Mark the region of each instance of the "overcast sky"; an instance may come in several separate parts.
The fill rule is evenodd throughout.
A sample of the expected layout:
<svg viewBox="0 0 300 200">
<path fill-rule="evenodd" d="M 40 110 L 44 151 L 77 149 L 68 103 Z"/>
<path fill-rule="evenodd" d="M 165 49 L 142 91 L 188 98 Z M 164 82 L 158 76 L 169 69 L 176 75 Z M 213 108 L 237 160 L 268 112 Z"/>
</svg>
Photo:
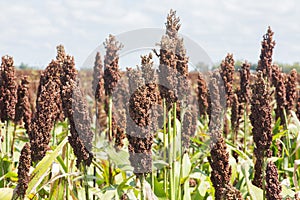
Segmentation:
<svg viewBox="0 0 300 200">
<path fill-rule="evenodd" d="M 110 33 L 116 35 L 136 29 L 145 28 L 164 28 L 167 14 L 171 7 L 176 10 L 182 24 L 180 32 L 193 40 L 204 49 L 214 63 L 223 59 L 228 52 L 233 53 L 236 59 L 246 59 L 252 62 L 257 62 L 260 52 L 260 44 L 269 24 L 275 33 L 276 46 L 274 50 L 274 61 L 289 63 L 300 61 L 300 3 L 295 0 L 279 1 L 254 0 L 250 1 L 230 0 L 223 1 L 209 0 L 164 1 L 160 0 L 104 0 L 84 1 L 80 0 L 8 1 L 1 0 L 0 5 L 0 22 L 1 26 L 0 37 L 0 55 L 8 54 L 14 57 L 16 65 L 23 62 L 32 66 L 46 66 L 56 55 L 56 45 L 63 44 L 69 54 L 74 55 L 77 66 L 81 66 L 92 51 L 103 42 Z"/>
</svg>

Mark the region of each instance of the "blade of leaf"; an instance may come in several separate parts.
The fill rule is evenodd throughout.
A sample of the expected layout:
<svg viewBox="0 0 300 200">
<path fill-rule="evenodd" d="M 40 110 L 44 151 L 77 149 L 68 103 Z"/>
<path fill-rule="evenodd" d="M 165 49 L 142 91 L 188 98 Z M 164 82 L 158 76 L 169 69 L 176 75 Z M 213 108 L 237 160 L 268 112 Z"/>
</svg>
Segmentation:
<svg viewBox="0 0 300 200">
<path fill-rule="evenodd" d="M 36 187 L 42 180 L 41 177 L 43 177 L 46 172 L 50 169 L 51 164 L 55 161 L 56 158 L 59 154 L 65 144 L 67 143 L 68 139 L 66 136 L 64 139 L 53 152 L 47 154 L 38 164 L 34 170 L 31 175 L 31 180 L 29 183 L 28 188 L 26 192 L 26 195 L 28 195 L 33 192 L 33 191 Z"/>
</svg>

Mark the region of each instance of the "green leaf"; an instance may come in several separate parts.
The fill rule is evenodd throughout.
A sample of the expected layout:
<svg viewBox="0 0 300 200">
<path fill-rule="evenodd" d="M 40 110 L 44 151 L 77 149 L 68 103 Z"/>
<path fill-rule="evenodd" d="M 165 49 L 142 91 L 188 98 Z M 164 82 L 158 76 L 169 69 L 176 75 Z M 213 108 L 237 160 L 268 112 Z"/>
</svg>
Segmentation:
<svg viewBox="0 0 300 200">
<path fill-rule="evenodd" d="M 189 156 L 186 152 L 183 156 L 182 161 L 182 177 L 185 178 L 188 176 L 189 176 L 189 175 L 191 168 L 191 163 L 189 157 Z"/>
<path fill-rule="evenodd" d="M 3 200 L 11 200 L 13 195 L 13 189 L 11 188 L 0 188 L 0 199 Z"/>
<path fill-rule="evenodd" d="M 252 200 L 259 200 L 263 199 L 263 190 L 257 187 L 250 182 L 247 183 L 250 195 L 252 198 Z"/>
<path fill-rule="evenodd" d="M 28 188 L 26 192 L 26 195 L 29 195 L 31 192 L 32 194 L 34 190 L 43 179 L 44 176 L 47 175 L 47 171 L 51 168 L 50 167 L 55 160 L 66 143 L 67 143 L 68 139 L 66 136 L 65 138 L 58 146 L 53 152 L 47 153 L 45 157 L 40 161 L 32 173 L 30 179 L 31 180 L 29 183 Z"/>
</svg>

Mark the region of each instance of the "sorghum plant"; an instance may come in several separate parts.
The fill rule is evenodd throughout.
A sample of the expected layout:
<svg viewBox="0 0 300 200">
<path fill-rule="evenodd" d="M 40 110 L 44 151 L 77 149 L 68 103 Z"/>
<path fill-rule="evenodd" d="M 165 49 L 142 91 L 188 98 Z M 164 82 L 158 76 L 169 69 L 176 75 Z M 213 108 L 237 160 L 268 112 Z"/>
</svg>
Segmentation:
<svg viewBox="0 0 300 200">
<path fill-rule="evenodd" d="M 255 167 L 254 166 L 255 172 L 253 182 L 253 184 L 262 189 L 263 185 L 264 169 L 263 171 L 264 160 L 266 157 L 270 157 L 272 154 L 270 150 L 270 146 L 272 142 L 272 129 L 271 125 L 272 121 L 270 101 L 270 92 L 263 78 L 263 75 L 260 71 L 257 75 L 257 78 L 253 86 L 252 90 L 251 109 L 250 119 L 253 129 L 252 127 L 253 138 L 255 143 L 254 154 L 256 158 Z"/>
<path fill-rule="evenodd" d="M 74 58 L 70 56 L 66 56 L 64 60 L 62 68 L 61 81 L 61 95 L 63 107 L 64 114 L 69 120 L 71 136 L 69 136 L 69 142 L 72 147 L 77 158 L 76 165 L 78 168 L 82 161 L 84 165 L 88 166 L 92 163 L 93 154 L 91 153 L 92 147 L 93 133 L 90 127 L 91 121 L 88 113 L 87 106 L 82 93 L 79 87 L 76 79 L 77 73 L 75 67 Z"/>
<path fill-rule="evenodd" d="M 219 90 L 220 81 L 216 71 L 211 78 L 209 83 L 209 87 L 211 102 L 210 120 L 209 124 L 210 130 L 209 129 L 211 139 L 210 146 L 211 150 L 210 151 L 210 157 L 208 158 L 210 165 L 212 169 L 211 176 L 211 180 L 215 189 L 215 196 L 216 200 L 227 199 L 242 199 L 241 193 L 234 187 L 230 183 L 231 171 L 231 167 L 229 164 L 229 154 L 226 149 L 227 149 L 225 141 L 222 135 L 222 118 L 223 120 L 222 113 L 223 109 L 220 102 L 221 102 Z"/>
</svg>

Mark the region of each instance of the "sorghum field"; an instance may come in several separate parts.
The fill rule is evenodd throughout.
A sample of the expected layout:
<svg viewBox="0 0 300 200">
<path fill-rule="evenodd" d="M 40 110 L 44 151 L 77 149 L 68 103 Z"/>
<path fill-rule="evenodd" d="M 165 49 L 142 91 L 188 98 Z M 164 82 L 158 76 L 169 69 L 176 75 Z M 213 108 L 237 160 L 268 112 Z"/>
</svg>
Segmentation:
<svg viewBox="0 0 300 200">
<path fill-rule="evenodd" d="M 146 55 L 141 55 L 141 62 L 135 67 L 122 70 L 119 64 L 119 51 L 124 46 L 110 34 L 103 44 L 106 51 L 105 55 L 96 54 L 93 70 L 84 70 L 79 73 L 75 68 L 74 57 L 65 52 L 63 45 L 57 46 L 57 55 L 44 70 L 16 70 L 12 56 L 3 56 L 0 71 L 0 117 L 1 121 L 0 188 L 0 199 L 75 199 L 122 199 L 149 199 L 194 200 L 209 199 L 247 199 L 258 200 L 299 199 L 300 161 L 300 101 L 297 70 L 293 70 L 289 73 L 283 73 L 279 66 L 272 62 L 272 56 L 275 44 L 270 26 L 258 47 L 261 51 L 256 71 L 250 71 L 250 64 L 245 62 L 235 71 L 234 55 L 228 53 L 217 69 L 206 72 L 193 71 L 188 69 L 189 58 L 184 47 L 184 41 L 178 34 L 181 22 L 172 9 L 166 19 L 166 31 L 159 43 L 159 51 L 153 51 Z M 153 59 L 156 55 L 159 60 L 158 68 L 154 66 Z"/>
</svg>

